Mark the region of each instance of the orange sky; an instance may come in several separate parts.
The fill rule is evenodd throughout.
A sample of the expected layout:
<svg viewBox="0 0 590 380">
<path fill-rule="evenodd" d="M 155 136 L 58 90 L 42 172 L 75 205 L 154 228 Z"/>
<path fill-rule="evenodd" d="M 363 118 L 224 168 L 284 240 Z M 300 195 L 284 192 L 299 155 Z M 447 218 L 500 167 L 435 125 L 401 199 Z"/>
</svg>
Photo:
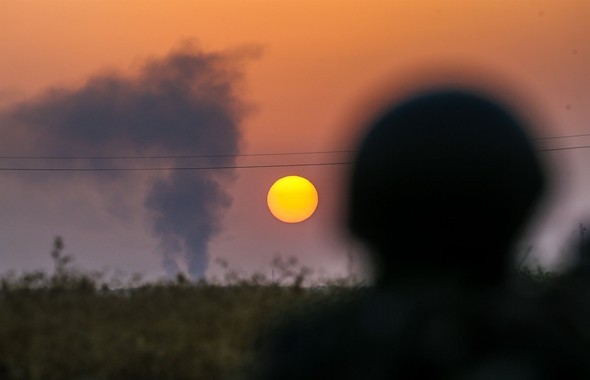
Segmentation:
<svg viewBox="0 0 590 380">
<path fill-rule="evenodd" d="M 590 3 L 586 0 L 428 0 L 424 1 L 402 0 L 143 0 L 0 0 L 0 107 L 54 85 L 76 86 L 93 73 L 113 69 L 133 72 L 147 57 L 163 55 L 185 38 L 196 38 L 205 50 L 237 49 L 247 45 L 260 47 L 263 55 L 247 64 L 243 95 L 258 109 L 244 123 L 244 149 L 249 152 L 309 151 L 341 148 L 342 129 L 363 102 L 380 90 L 393 87 L 416 67 L 433 67 L 448 62 L 480 67 L 509 80 L 510 84 L 531 95 L 553 124 L 552 134 L 587 133 L 590 119 L 590 77 L 587 73 L 590 66 Z M 234 205 L 228 215 L 227 233 L 216 244 L 226 250 L 236 249 L 231 236 L 244 245 L 241 233 L 251 236 L 258 233 L 239 223 L 253 201 L 247 191 L 236 194 Z M 242 175 L 235 185 L 236 189 L 262 189 L 280 173 L 269 171 Z M 325 173 L 317 174 L 319 187 L 330 187 Z"/>
<path fill-rule="evenodd" d="M 146 57 L 164 54 L 185 38 L 197 38 L 205 49 L 226 49 L 248 44 L 261 45 L 264 51 L 262 58 L 249 66 L 245 95 L 258 106 L 260 112 L 248 121 L 249 145 L 252 149 L 275 148 L 279 150 L 307 145 L 309 133 L 335 126 L 340 114 L 385 79 L 392 82 L 416 65 L 429 65 L 446 60 L 481 63 L 502 74 L 506 73 L 541 92 L 557 92 L 563 103 L 576 105 L 582 103 L 574 97 L 587 87 L 583 73 L 590 65 L 588 46 L 590 4 L 584 0 L 566 0 L 557 2 L 549 0 L 425 1 L 280 0 L 141 1 L 141 5 L 135 0 L 112 1 L 38 0 L 3 0 L 0 4 L 0 49 L 3 55 L 0 64 L 1 101 L 51 85 L 77 83 L 96 71 L 111 68 L 131 70 Z M 271 133 L 273 144 L 268 146 Z"/>
</svg>

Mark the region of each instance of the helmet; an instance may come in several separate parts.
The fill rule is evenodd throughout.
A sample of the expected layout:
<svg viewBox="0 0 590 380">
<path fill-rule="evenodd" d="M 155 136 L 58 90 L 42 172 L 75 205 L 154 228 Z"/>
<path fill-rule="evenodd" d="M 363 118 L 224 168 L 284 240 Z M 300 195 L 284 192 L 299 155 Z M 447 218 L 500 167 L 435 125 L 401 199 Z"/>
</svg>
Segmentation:
<svg viewBox="0 0 590 380">
<path fill-rule="evenodd" d="M 522 122 L 504 106 L 482 95 L 462 89 L 439 89 L 419 94 L 389 108 L 371 124 L 358 150 L 351 173 L 349 191 L 348 224 L 353 234 L 369 246 L 377 263 L 379 275 L 386 277 L 401 271 L 415 270 L 454 275 L 480 282 L 494 282 L 504 276 L 508 265 L 510 247 L 528 219 L 544 188 L 545 176 L 534 148 Z"/>
</svg>

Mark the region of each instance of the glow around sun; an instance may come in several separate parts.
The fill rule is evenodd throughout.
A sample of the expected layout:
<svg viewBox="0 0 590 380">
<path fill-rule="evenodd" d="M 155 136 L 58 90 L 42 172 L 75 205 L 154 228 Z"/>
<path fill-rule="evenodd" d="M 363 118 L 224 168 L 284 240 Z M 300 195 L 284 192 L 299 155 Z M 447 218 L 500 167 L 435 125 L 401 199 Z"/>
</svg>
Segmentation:
<svg viewBox="0 0 590 380">
<path fill-rule="evenodd" d="M 316 189 L 312 183 L 305 178 L 298 176 L 286 176 L 276 181 L 268 191 L 267 202 L 270 212 L 278 219 L 287 223 L 297 223 L 305 220 L 312 216 L 316 209 L 318 204 L 318 194 Z"/>
</svg>

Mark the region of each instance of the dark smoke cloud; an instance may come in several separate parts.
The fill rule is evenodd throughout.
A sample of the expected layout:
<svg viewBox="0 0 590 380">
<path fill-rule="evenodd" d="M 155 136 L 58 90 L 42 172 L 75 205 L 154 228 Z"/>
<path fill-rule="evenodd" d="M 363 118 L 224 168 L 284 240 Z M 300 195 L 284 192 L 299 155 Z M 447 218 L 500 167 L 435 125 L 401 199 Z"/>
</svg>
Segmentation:
<svg viewBox="0 0 590 380">
<path fill-rule="evenodd" d="M 2 138 L 0 145 L 4 155 L 104 156 L 109 155 L 230 155 L 238 153 L 241 135 L 239 125 L 248 108 L 236 95 L 236 87 L 240 81 L 243 60 L 252 56 L 243 53 L 206 53 L 189 44 L 163 58 L 148 60 L 138 73 L 133 75 L 110 73 L 92 77 L 82 87 L 75 89 L 53 89 L 40 96 L 9 108 L 0 115 Z M 164 266 L 171 275 L 178 271 L 179 260 L 185 261 L 192 276 L 202 276 L 206 268 L 208 243 L 213 236 L 220 231 L 222 214 L 232 202 L 226 190 L 237 175 L 231 170 L 172 171 L 153 179 L 144 204 L 154 217 L 153 230 L 159 240 Z M 137 166 L 142 162 L 128 161 L 67 161 L 70 166 Z M 232 165 L 235 160 L 234 156 L 199 160 L 198 165 Z M 122 173 L 107 178 L 112 181 L 122 181 Z M 176 161 L 165 165 L 187 164 Z M 43 166 L 49 166 L 51 162 L 40 161 Z"/>
</svg>

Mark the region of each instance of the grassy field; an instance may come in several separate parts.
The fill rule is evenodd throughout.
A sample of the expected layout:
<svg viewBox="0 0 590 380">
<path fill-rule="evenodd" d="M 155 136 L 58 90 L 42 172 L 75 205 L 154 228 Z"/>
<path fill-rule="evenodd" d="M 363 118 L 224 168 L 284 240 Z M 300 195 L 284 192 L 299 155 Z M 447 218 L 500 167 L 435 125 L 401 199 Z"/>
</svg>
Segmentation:
<svg viewBox="0 0 590 380">
<path fill-rule="evenodd" d="M 20 274 L 7 274 L 0 278 L 0 379 L 62 379 L 85 380 L 116 379 L 246 379 L 256 370 L 260 338 L 291 316 L 316 310 L 331 302 L 340 302 L 362 295 L 367 288 L 350 279 L 321 286 L 303 286 L 310 271 L 292 259 L 286 260 L 278 258 L 273 262 L 276 276 L 272 281 L 260 275 L 243 278 L 230 269 L 226 262 L 219 263 L 226 271 L 226 278 L 217 282 L 191 282 L 180 274 L 176 279 L 152 283 L 142 283 L 137 279 L 104 281 L 102 274 L 82 271 L 71 266 L 70 257 L 63 255 L 63 243 L 57 238 L 51 254 L 55 264 L 53 273 L 36 272 Z M 540 269 L 533 271 L 526 269 L 521 272 L 525 278 L 546 283 L 553 275 Z"/>
<path fill-rule="evenodd" d="M 230 274 L 231 284 L 224 285 L 187 281 L 182 275 L 173 281 L 117 287 L 101 281 L 100 276 L 70 269 L 68 257 L 62 255 L 63 244 L 57 240 L 53 255 L 56 269 L 51 275 L 40 272 L 3 276 L 0 285 L 0 379 L 238 379 L 248 377 L 256 364 L 257 340 L 264 332 L 292 313 L 352 294 L 352 288 L 335 284 L 329 287 L 300 287 L 301 277 L 307 272 L 290 270 L 286 265 L 283 280 L 292 280 L 288 286 L 280 286 L 260 276 L 244 280 Z"/>
</svg>

